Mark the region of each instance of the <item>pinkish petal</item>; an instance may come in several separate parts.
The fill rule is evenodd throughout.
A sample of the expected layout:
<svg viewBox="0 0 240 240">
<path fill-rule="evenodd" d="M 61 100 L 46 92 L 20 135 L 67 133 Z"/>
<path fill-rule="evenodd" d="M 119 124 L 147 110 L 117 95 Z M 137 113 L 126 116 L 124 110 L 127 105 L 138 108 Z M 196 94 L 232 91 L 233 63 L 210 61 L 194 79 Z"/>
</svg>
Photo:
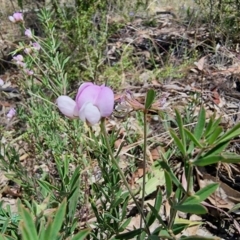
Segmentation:
<svg viewBox="0 0 240 240">
<path fill-rule="evenodd" d="M 6 116 L 7 116 L 8 120 L 11 120 L 16 114 L 16 110 L 13 108 L 11 108 Z"/>
<path fill-rule="evenodd" d="M 84 104 L 87 103 L 93 103 L 91 104 L 95 105 L 96 101 L 101 90 L 101 88 L 99 86 L 91 84 L 84 84 L 83 88 L 82 86 L 81 86 L 77 95 L 76 100 L 77 105 L 78 109 L 81 109 Z"/>
<path fill-rule="evenodd" d="M 9 16 L 8 18 L 11 22 L 15 23 L 16 21 L 14 17 L 13 16 Z"/>
<path fill-rule="evenodd" d="M 31 29 L 27 29 L 25 30 L 25 34 L 28 38 L 32 38 L 32 33 Z"/>
<path fill-rule="evenodd" d="M 108 87 L 103 86 L 99 87 L 101 88 L 100 94 L 99 94 L 95 104 L 98 108 L 100 112 L 102 117 L 106 117 L 112 114 L 114 105 L 114 94 L 112 90 Z"/>
<path fill-rule="evenodd" d="M 74 100 L 67 96 L 59 96 L 56 101 L 56 103 L 60 111 L 66 116 L 70 118 L 73 118 L 78 116 L 78 112 L 76 110 L 76 102 Z"/>
<path fill-rule="evenodd" d="M 17 12 L 13 14 L 13 16 L 16 22 L 23 21 L 23 17 L 22 13 Z"/>
<path fill-rule="evenodd" d="M 77 103 L 80 96 L 84 89 L 86 89 L 88 87 L 93 85 L 94 84 L 90 82 L 86 82 L 80 85 L 82 86 L 79 87 L 77 95 L 75 100 L 76 100 Z"/>
<path fill-rule="evenodd" d="M 87 103 L 85 104 L 84 104 L 79 112 L 79 116 L 81 120 L 86 121 L 86 120 L 92 125 L 93 125 L 99 122 L 101 118 L 100 112 L 99 112 L 98 108 L 91 103 Z"/>
</svg>

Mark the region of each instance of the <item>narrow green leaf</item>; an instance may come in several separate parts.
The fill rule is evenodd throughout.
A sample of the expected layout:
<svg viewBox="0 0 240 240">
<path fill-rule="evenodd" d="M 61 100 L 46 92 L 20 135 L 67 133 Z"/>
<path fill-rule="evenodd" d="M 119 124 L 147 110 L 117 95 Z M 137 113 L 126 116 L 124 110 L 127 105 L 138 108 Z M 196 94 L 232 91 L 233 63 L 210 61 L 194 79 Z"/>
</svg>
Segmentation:
<svg viewBox="0 0 240 240">
<path fill-rule="evenodd" d="M 175 175 L 172 170 L 169 166 L 165 161 L 159 161 L 159 163 L 164 170 L 168 171 L 168 173 L 169 173 L 174 184 L 185 193 L 186 193 L 186 192 L 179 180 Z M 163 154 L 162 157 L 164 157 Z"/>
<path fill-rule="evenodd" d="M 170 198 L 170 197 L 172 193 L 172 182 L 170 174 L 165 170 L 164 171 L 165 179 L 166 189 L 166 193 L 167 199 Z"/>
<path fill-rule="evenodd" d="M 180 223 L 176 224 L 176 222 L 173 226 L 172 230 L 175 235 L 176 235 L 182 232 L 188 225 L 189 224 L 178 224 Z"/>
<path fill-rule="evenodd" d="M 235 137 L 239 136 L 240 134 L 240 123 L 238 123 L 238 124 L 233 127 L 233 128 L 226 132 L 223 136 L 218 139 L 217 143 L 221 143 L 224 142 L 229 141 Z"/>
<path fill-rule="evenodd" d="M 220 238 L 216 237 L 204 237 L 196 235 L 194 236 L 184 236 L 179 239 L 182 240 L 220 240 Z"/>
<path fill-rule="evenodd" d="M 221 118 L 217 118 L 219 119 L 215 120 L 215 113 L 214 116 L 211 117 L 208 124 L 206 129 L 204 133 L 204 137 L 207 138 L 212 135 L 217 127 L 219 127 L 220 121 L 221 123 Z"/>
<path fill-rule="evenodd" d="M 157 213 L 158 212 L 160 211 L 160 209 L 162 202 L 162 195 L 161 190 L 160 188 L 157 192 L 157 195 L 155 201 L 154 207 Z M 146 221 L 149 227 L 150 226 L 151 226 L 157 217 L 155 216 L 153 212 L 149 212 L 148 217 L 147 215 Z"/>
<path fill-rule="evenodd" d="M 154 101 L 156 94 L 154 90 L 153 89 L 149 89 L 147 92 L 145 103 L 145 109 L 148 109 L 146 110 L 150 109 L 150 108 Z"/>
<path fill-rule="evenodd" d="M 227 142 L 222 142 L 218 144 L 212 148 L 202 156 L 201 157 L 201 158 L 210 156 L 211 155 L 216 155 L 224 151 L 229 144 L 229 141 L 225 141 Z"/>
<path fill-rule="evenodd" d="M 183 123 L 181 115 L 178 110 L 175 109 L 176 119 L 178 125 L 180 137 L 181 137 L 182 145 L 183 145 L 185 154 L 184 155 L 186 154 L 186 140 L 185 136 Z"/>
<path fill-rule="evenodd" d="M 192 161 L 193 165 L 198 166 L 205 166 L 216 163 L 221 162 L 219 161 L 226 163 L 240 163 L 240 155 L 233 153 L 221 153 L 223 154 L 212 155 L 200 158 L 193 162 Z"/>
<path fill-rule="evenodd" d="M 124 239 L 128 240 L 126 239 L 131 239 L 139 235 L 140 235 L 143 230 L 141 229 L 137 229 L 126 233 L 120 234 L 115 237 L 115 239 L 121 239 L 126 240 Z"/>
<path fill-rule="evenodd" d="M 191 141 L 195 143 L 194 144 L 200 148 L 203 148 L 202 144 L 198 141 L 198 140 L 188 129 L 184 128 L 184 131 Z"/>
<path fill-rule="evenodd" d="M 205 109 L 202 107 L 201 106 L 200 112 L 198 117 L 198 121 L 195 127 L 194 131 L 194 135 L 196 139 L 196 140 L 200 140 L 203 134 L 203 129 L 204 131 L 206 117 L 205 114 L 206 116 Z"/>
<path fill-rule="evenodd" d="M 49 238 L 50 239 L 57 239 L 57 237 L 61 228 L 62 225 L 65 218 L 66 207 L 67 203 L 66 204 L 66 200 L 65 198 L 58 208 L 57 212 L 56 213 L 52 224 L 51 231 Z"/>
<path fill-rule="evenodd" d="M 22 220 L 21 224 L 20 224 L 23 236 L 23 239 L 28 240 L 36 240 L 38 239 L 37 232 L 36 230 L 34 221 L 32 216 L 29 210 L 25 208 L 22 204 L 19 204 L 19 212 L 21 216 Z"/>
<path fill-rule="evenodd" d="M 220 126 L 218 126 L 212 134 L 207 138 L 206 139 L 209 144 L 213 144 L 216 140 L 221 134 L 223 132 L 223 128 Z"/>
<path fill-rule="evenodd" d="M 182 205 L 184 204 L 180 205 L 176 205 L 172 207 L 175 208 L 175 209 L 186 213 L 197 214 L 206 214 L 208 212 L 206 208 L 203 205 L 199 204 L 190 204 L 184 205 L 186 204 Z"/>
<path fill-rule="evenodd" d="M 210 156 L 199 158 L 191 163 L 194 165 L 197 166 L 206 166 L 217 163 L 223 160 L 223 158 L 219 155 L 210 155 Z"/>
<path fill-rule="evenodd" d="M 81 231 L 75 235 L 73 235 L 75 236 L 70 239 L 72 240 L 85 240 L 87 236 L 88 236 L 91 231 L 90 229 L 85 229 Z"/>
<path fill-rule="evenodd" d="M 213 125 L 214 118 L 212 115 L 206 125 L 206 128 L 204 133 L 204 137 L 205 137 L 210 133 L 208 132 L 213 131 L 211 129 Z"/>
<path fill-rule="evenodd" d="M 173 129 L 169 129 L 170 134 L 178 148 L 184 157 L 186 154 L 186 149 L 184 147 L 183 143 L 178 137 Z"/>
<path fill-rule="evenodd" d="M 233 153 L 229 152 L 224 152 L 226 153 L 222 153 L 221 155 L 223 158 L 222 162 L 229 163 L 240 163 L 240 155 L 238 154 Z"/>
<path fill-rule="evenodd" d="M 133 218 L 128 218 L 128 219 L 123 222 L 123 223 L 119 228 L 119 232 L 120 232 L 124 231 L 129 224 L 132 219 Z"/>
<path fill-rule="evenodd" d="M 187 198 L 183 203 L 183 205 L 187 204 L 198 204 L 205 200 L 212 194 L 216 191 L 219 186 L 219 184 L 217 183 L 212 183 L 210 184 L 209 184 L 195 193 L 193 196 Z"/>
<path fill-rule="evenodd" d="M 162 226 L 165 226 L 165 224 L 160 215 L 159 214 L 159 213 L 153 206 L 148 203 L 148 206 L 151 210 L 154 215 L 158 220 Z"/>
</svg>

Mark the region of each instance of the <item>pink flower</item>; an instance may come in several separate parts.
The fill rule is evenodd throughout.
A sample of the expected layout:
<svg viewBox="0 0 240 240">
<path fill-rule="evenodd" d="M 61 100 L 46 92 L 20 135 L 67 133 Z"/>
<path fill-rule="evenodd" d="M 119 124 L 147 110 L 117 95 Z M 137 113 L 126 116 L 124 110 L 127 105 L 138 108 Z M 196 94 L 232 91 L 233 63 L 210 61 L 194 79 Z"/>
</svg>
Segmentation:
<svg viewBox="0 0 240 240">
<path fill-rule="evenodd" d="M 25 48 L 24 51 L 26 54 L 30 54 L 32 52 L 32 48 Z"/>
<path fill-rule="evenodd" d="M 38 51 L 42 48 L 41 47 L 39 43 L 35 42 L 33 43 L 32 44 L 33 48 Z"/>
<path fill-rule="evenodd" d="M 13 108 L 11 108 L 7 114 L 6 117 L 7 115 L 8 120 L 11 120 L 16 114 L 16 110 Z"/>
<path fill-rule="evenodd" d="M 14 56 L 13 59 L 16 61 L 23 62 L 24 60 L 23 56 L 19 54 L 19 55 Z"/>
<path fill-rule="evenodd" d="M 89 82 L 82 84 L 79 88 L 75 101 L 67 96 L 60 96 L 56 101 L 58 107 L 61 112 L 65 115 L 70 118 L 74 118 L 79 117 L 81 120 L 86 121 L 92 125 L 98 123 L 102 117 L 106 117 L 110 116 L 113 111 L 114 101 L 114 96 L 113 92 L 110 88 L 103 85 L 99 86 L 93 84 Z"/>
<path fill-rule="evenodd" d="M 24 59 L 22 55 L 17 55 L 13 57 L 14 62 L 15 60 L 16 65 L 20 66 L 24 68 L 26 67 L 26 63 L 22 62 L 24 61 Z"/>
<path fill-rule="evenodd" d="M 25 30 L 25 34 L 28 38 L 32 38 L 33 36 L 32 37 L 32 33 L 31 29 L 27 29 Z"/>
<path fill-rule="evenodd" d="M 24 71 L 26 74 L 30 76 L 34 74 L 34 72 L 32 70 L 25 68 Z"/>
<path fill-rule="evenodd" d="M 23 17 L 22 13 L 18 12 L 15 13 L 11 16 L 8 17 L 10 21 L 14 23 L 18 22 L 22 22 L 23 21 Z"/>
</svg>

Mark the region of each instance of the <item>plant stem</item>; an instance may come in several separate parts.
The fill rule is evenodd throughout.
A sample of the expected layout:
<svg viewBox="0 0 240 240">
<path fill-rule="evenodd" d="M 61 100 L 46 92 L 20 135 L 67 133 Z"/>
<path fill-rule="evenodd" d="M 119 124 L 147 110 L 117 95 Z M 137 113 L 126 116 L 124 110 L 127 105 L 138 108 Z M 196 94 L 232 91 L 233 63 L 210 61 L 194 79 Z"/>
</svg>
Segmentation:
<svg viewBox="0 0 240 240">
<path fill-rule="evenodd" d="M 105 118 L 103 118 L 101 122 L 101 129 L 105 139 L 107 148 L 110 155 L 111 160 L 114 165 L 116 166 L 118 170 L 122 180 L 124 183 L 124 184 L 128 190 L 136 206 L 141 216 L 141 219 L 143 219 L 145 224 L 145 227 L 147 234 L 150 234 L 150 231 L 147 225 L 147 223 L 144 215 L 143 210 L 140 206 L 131 189 L 126 179 L 124 174 L 118 164 L 118 163 L 113 155 L 113 154 L 108 138 L 107 132 L 105 126 Z M 141 229 L 141 224 L 140 227 Z"/>
<path fill-rule="evenodd" d="M 143 156 L 143 179 L 142 192 L 142 196 L 141 209 L 144 209 L 144 205 L 145 191 L 146 175 L 146 157 L 147 141 L 147 110 L 146 110 L 143 112 L 144 116 L 144 128 L 143 151 L 144 151 Z M 143 215 L 140 220 L 140 229 L 142 226 Z"/>
</svg>

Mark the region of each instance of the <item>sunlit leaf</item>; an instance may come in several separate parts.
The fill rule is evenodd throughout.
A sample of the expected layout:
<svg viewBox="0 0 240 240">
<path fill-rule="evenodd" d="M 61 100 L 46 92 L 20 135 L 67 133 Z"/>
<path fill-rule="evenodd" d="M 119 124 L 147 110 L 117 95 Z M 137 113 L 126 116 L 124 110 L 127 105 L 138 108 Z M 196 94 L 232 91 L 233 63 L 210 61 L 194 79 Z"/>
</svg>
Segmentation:
<svg viewBox="0 0 240 240">
<path fill-rule="evenodd" d="M 182 205 L 177 205 L 173 206 L 175 209 L 186 213 L 197 214 L 206 214 L 207 212 L 207 210 L 203 205 L 199 204 L 180 204 Z"/>
<path fill-rule="evenodd" d="M 202 107 L 201 107 L 198 118 L 198 121 L 195 127 L 194 131 L 194 135 L 196 139 L 196 140 L 200 140 L 201 136 L 202 138 L 204 128 L 205 126 L 205 118 L 206 120 L 205 114 L 206 116 L 205 109 Z"/>
<path fill-rule="evenodd" d="M 22 238 L 25 240 L 29 240 L 38 239 L 37 232 L 35 227 L 35 223 L 34 222 L 33 217 L 28 209 L 26 209 L 23 205 L 19 204 L 19 210 L 22 220 L 20 224 L 20 228 L 22 232 Z"/>
<path fill-rule="evenodd" d="M 58 209 L 55 216 L 54 215 L 54 219 L 52 225 L 51 232 L 49 238 L 50 239 L 56 239 L 58 235 L 62 225 L 65 218 L 66 207 L 67 203 L 65 198 L 63 201 L 58 208 Z"/>
</svg>

